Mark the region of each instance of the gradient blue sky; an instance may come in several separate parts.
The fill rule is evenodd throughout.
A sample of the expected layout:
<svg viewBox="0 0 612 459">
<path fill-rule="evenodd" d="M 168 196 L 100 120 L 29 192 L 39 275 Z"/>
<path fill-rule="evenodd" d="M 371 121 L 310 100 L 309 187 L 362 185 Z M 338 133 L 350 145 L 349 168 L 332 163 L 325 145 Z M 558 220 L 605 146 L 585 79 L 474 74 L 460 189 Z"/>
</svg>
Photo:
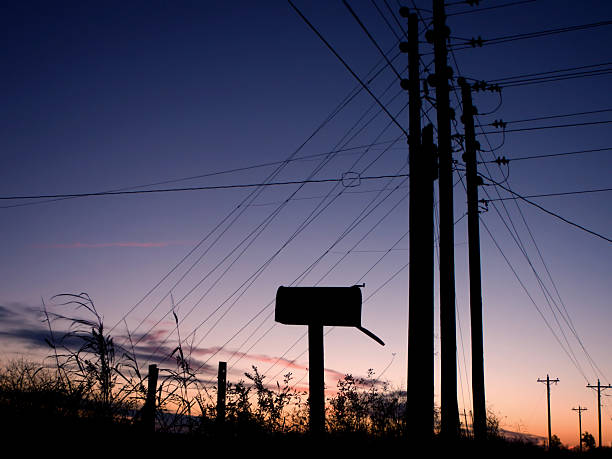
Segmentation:
<svg viewBox="0 0 612 459">
<path fill-rule="evenodd" d="M 0 196 L 72 193 L 119 189 L 288 159 L 358 83 L 285 2 L 22 2 L 3 5 L 0 20 L 2 75 L 0 118 L 2 173 Z M 363 323 L 388 343 L 384 349 L 353 329 L 335 329 L 325 338 L 329 387 L 344 373 L 363 374 L 371 367 L 398 388 L 405 386 L 407 317 L 407 243 L 407 181 L 375 180 L 347 190 L 334 183 L 266 188 L 172 291 L 184 338 L 218 306 L 222 306 L 196 333 L 194 359 L 201 364 L 274 298 L 277 286 L 290 284 L 321 255 L 328 251 L 300 285 L 349 285 L 366 282 Z M 184 256 L 253 190 L 241 189 L 130 196 L 81 198 L 1 209 L 0 313 L 5 360 L 20 355 L 42 355 L 36 311 L 55 294 L 88 292 L 109 325 L 114 325 Z M 553 391 L 553 429 L 565 443 L 575 443 L 577 420 L 571 408 L 579 404 L 590 408 L 583 418 L 584 429 L 596 433 L 596 398 L 584 386 L 611 375 L 610 243 L 570 226 L 526 204 L 508 201 L 495 204 L 509 226 L 508 213 L 535 269 L 550 292 L 555 290 L 539 257 L 539 249 L 580 339 L 601 371 L 594 369 L 560 315 L 556 315 L 579 364 L 572 364 L 487 233 L 481 225 L 487 401 L 508 429 L 546 435 L 545 387 L 535 381 L 548 373 L 562 381 Z M 610 62 L 611 26 L 455 52 L 462 75 L 484 80 Z M 453 37 L 499 37 L 612 19 L 612 5 L 605 0 L 579 2 L 540 0 L 528 4 L 448 17 Z M 610 77 L 603 76 L 504 89 L 501 110 L 480 120 L 486 124 L 502 117 L 505 121 L 612 108 Z M 607 152 L 510 163 L 507 186 L 524 195 L 611 187 L 612 156 Z M 233 380 L 253 362 L 265 372 L 306 330 L 279 324 L 253 345 L 273 323 L 271 306 L 208 363 L 228 359 Z M 341 2 L 301 2 L 296 3 L 355 71 L 363 76 L 382 59 Z M 342 138 L 369 108 L 367 119 L 378 113 L 370 97 L 363 92 L 297 153 L 303 156 L 397 139 L 401 132 L 382 113 L 352 138 Z M 612 147 L 609 125 L 507 134 L 503 148 L 482 158 L 513 157 Z M 337 178 L 349 170 L 369 175 L 407 173 L 405 140 L 401 139 L 371 165 L 384 146 L 346 150 L 321 167 L 314 178 Z M 456 276 L 458 319 L 459 406 L 469 408 L 469 336 L 466 219 L 456 226 Z M 564 344 L 564 338 L 529 264 L 492 205 L 482 217 L 539 309 Z M 608 193 L 536 199 L 539 204 L 610 238 L 612 222 Z M 171 310 L 170 288 L 220 232 L 216 231 L 189 259 L 125 319 L 137 338 Z M 262 183 L 278 166 L 269 166 L 162 185 L 162 187 Z M 346 191 L 284 248 L 241 297 L 231 295 L 277 251 L 331 190 Z M 392 48 L 396 39 L 370 1 L 350 2 L 385 51 Z M 395 114 L 408 102 L 388 68 L 370 86 Z M 214 281 L 244 247 L 230 251 L 296 191 L 294 195 L 219 282 Z M 302 180 L 321 165 L 322 156 L 288 163 L 274 180 Z M 143 364 L 174 324 L 165 317 L 142 342 Z M 292 364 L 296 382 L 304 376 L 307 363 L 304 339 L 283 356 Z M 338 244 L 333 243 L 374 198 L 378 202 L 397 185 L 401 185 Z M 609 112 L 601 114 L 511 126 L 522 127 L 612 119 Z M 475 94 L 475 103 L 482 114 L 497 106 L 497 95 Z M 604 442 L 612 441 L 611 408 L 604 408 Z M 457 219 L 465 213 L 465 197 L 459 184 L 455 196 Z M 229 253 L 234 254 L 183 300 L 179 301 Z M 400 31 L 382 1 L 376 1 L 394 28 Z M 423 61 L 431 62 L 430 47 L 422 43 Z M 494 179 L 503 180 L 500 168 L 489 166 Z M 283 369 L 284 362 L 268 371 L 270 379 Z M 469 10 L 461 4 L 448 9 L 449 13 Z M 507 2 L 482 0 L 482 8 Z M 430 1 L 417 0 L 417 6 L 430 10 Z M 402 112 L 397 118 L 407 129 L 407 114 Z M 398 58 L 396 68 L 403 71 L 406 57 Z M 502 143 L 500 135 L 491 135 L 492 146 Z M 3 207 L 28 201 L 2 201 Z M 123 324 L 114 333 L 124 335 Z M 388 212 L 381 224 L 367 233 Z M 350 250 L 341 263 L 325 275 Z"/>
</svg>

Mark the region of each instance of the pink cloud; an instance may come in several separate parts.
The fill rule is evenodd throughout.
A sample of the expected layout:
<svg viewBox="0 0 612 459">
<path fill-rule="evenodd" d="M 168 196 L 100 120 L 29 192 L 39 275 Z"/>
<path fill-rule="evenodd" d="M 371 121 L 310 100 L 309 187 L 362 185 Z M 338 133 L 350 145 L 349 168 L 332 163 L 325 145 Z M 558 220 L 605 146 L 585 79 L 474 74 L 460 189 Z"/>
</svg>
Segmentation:
<svg viewBox="0 0 612 459">
<path fill-rule="evenodd" d="M 152 248 L 166 247 L 176 245 L 188 245 L 191 243 L 187 241 L 172 241 L 150 242 L 132 242 L 118 242 L 96 243 L 87 243 L 77 242 L 61 244 L 42 244 L 34 245 L 34 247 L 39 248 L 97 248 L 120 247 Z"/>
</svg>

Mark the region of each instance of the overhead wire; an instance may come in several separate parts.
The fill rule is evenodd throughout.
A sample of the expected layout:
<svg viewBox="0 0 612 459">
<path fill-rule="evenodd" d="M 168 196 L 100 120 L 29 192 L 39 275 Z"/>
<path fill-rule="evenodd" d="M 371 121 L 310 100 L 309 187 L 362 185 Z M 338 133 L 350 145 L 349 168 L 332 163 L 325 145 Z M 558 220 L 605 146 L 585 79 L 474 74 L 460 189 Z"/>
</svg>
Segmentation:
<svg viewBox="0 0 612 459">
<path fill-rule="evenodd" d="M 511 42 L 528 39 L 539 38 L 570 32 L 592 29 L 612 25 L 612 20 L 606 20 L 593 23 L 583 24 L 539 31 L 512 35 L 499 37 L 488 39 L 482 39 L 478 44 L 483 46 L 493 45 Z M 450 50 L 456 51 L 475 48 L 471 45 L 458 45 L 456 46 L 451 46 Z"/>
<path fill-rule="evenodd" d="M 601 189 L 580 190 L 567 192 L 547 193 L 527 195 L 522 196 L 525 198 L 531 198 L 554 197 L 576 195 L 588 194 L 592 193 L 611 192 L 612 188 L 605 188 Z M 511 196 L 513 197 L 497 198 L 484 199 L 480 201 L 490 202 L 510 200 L 516 200 L 516 196 Z"/>
<path fill-rule="evenodd" d="M 345 6 L 359 25 L 363 31 L 373 44 L 381 55 L 386 60 L 389 67 L 395 74 L 400 81 L 402 78 L 401 74 L 397 71 L 393 65 L 388 59 L 385 53 L 364 24 L 354 10 L 346 0 L 342 0 Z"/>
<path fill-rule="evenodd" d="M 0 200 L 39 199 L 65 197 L 84 197 L 109 196 L 160 193 L 211 190 L 221 190 L 247 188 L 254 188 L 276 186 L 315 184 L 341 182 L 346 182 L 347 178 L 327 178 L 323 179 L 314 179 L 294 180 L 274 182 L 267 182 L 243 184 L 236 184 L 214 185 L 194 187 L 172 188 L 145 190 L 119 191 L 117 192 L 97 192 L 73 193 L 50 195 L 34 195 L 12 196 L 0 196 Z M 377 180 L 392 177 L 389 175 L 381 175 L 377 176 L 359 176 L 359 180 Z"/>
<path fill-rule="evenodd" d="M 385 129 L 379 136 L 379 137 L 382 136 L 382 135 L 390 125 L 390 122 Z M 333 201 L 334 200 L 330 201 L 329 201 L 326 206 L 323 210 L 329 206 Z M 384 151 L 377 157 L 379 158 L 386 152 Z M 392 145 L 390 145 L 386 148 L 391 148 Z M 369 165 L 373 164 L 376 160 L 375 160 Z M 302 230 L 304 228 L 302 227 L 298 232 Z M 305 219 L 305 222 L 308 222 L 308 217 L 306 221 Z M 242 296 L 246 290 L 240 295 Z M 320 215 L 320 211 L 319 213 L 316 215 Z M 265 268 L 265 266 L 262 266 L 262 268 Z M 297 233 L 297 231 L 295 235 L 294 233 L 294 237 Z M 395 141 L 399 140 L 399 136 L 398 139 Z M 335 199 L 338 195 L 337 196 L 333 198 Z M 235 292 L 236 293 L 240 288 Z M 341 191 L 340 195 L 342 193 Z M 254 274 L 257 275 L 257 273 Z M 232 303 L 235 304 L 235 303 L 236 302 Z M 208 319 L 207 317 L 206 321 Z M 371 166 L 366 166 L 369 167 Z M 328 195 L 329 197 L 329 192 Z M 305 223 L 308 224 L 310 223 Z M 228 298 L 229 299 L 232 297 Z M 357 161 L 359 161 L 358 159 Z M 311 219 L 310 221 L 312 221 Z M 330 192 L 331 194 L 331 191 Z M 311 214 L 312 216 L 312 213 Z M 315 217 L 316 219 L 316 216 Z M 247 281 L 248 283 L 248 280 Z M 243 285 L 244 287 L 244 284 Z"/>
<path fill-rule="evenodd" d="M 478 164 L 486 164 L 495 163 L 502 164 L 508 162 L 513 162 L 526 160 L 539 159 L 552 158 L 556 157 L 569 156 L 590 153 L 594 153 L 608 151 L 612 151 L 612 147 L 605 147 L 607 148 L 589 149 L 566 152 L 555 153 L 536 155 L 531 155 L 519 157 L 513 157 L 509 158 L 503 157 L 499 157 L 494 160 L 484 161 L 479 161 Z"/>
<path fill-rule="evenodd" d="M 502 201 L 501 203 L 507 215 L 511 225 L 514 230 L 514 234 L 510 229 L 495 206 L 494 206 L 500 218 L 510 233 L 515 242 L 526 259 L 534 274 L 544 294 L 544 296 L 562 335 L 568 347 L 569 353 L 564 347 L 546 320 L 545 322 L 561 346 L 580 373 L 584 375 L 582 368 L 557 318 L 554 310 L 548 298 L 552 298 L 549 293 L 532 263 L 517 230 L 507 209 Z M 523 220 L 528 230 L 534 244 L 537 248 L 537 244 L 529 227 L 523 215 Z M 454 61 L 458 74 L 460 72 L 457 60 L 453 50 L 451 48 L 451 55 Z M 574 334 L 580 343 L 581 341 L 575 330 L 570 325 L 570 329 Z M 541 260 L 544 264 L 548 273 L 550 274 L 538 247 Z M 544 317 L 532 298 L 534 305 L 542 317 Z M 565 318 L 559 309 L 554 299 L 553 302 L 563 317 Z M 492 150 L 488 137 L 485 134 L 485 138 Z M 459 98 L 455 90 L 455 95 L 459 103 Z M 499 191 L 496 190 L 500 199 Z M 488 169 L 486 162 L 484 166 Z M 478 114 L 476 118 L 478 121 Z M 515 273 L 517 277 L 519 276 Z"/>
<path fill-rule="evenodd" d="M 488 7 L 483 7 L 475 8 L 471 10 L 467 10 L 453 13 L 447 13 L 446 15 L 447 17 L 456 16 L 475 13 L 491 10 L 503 8 L 531 3 L 532 3 L 538 0 L 521 0 L 507 3 Z M 455 4 L 466 3 L 468 2 L 458 2 Z M 451 5 L 445 4 L 447 6 Z"/>
<path fill-rule="evenodd" d="M 379 158 L 390 148 L 393 146 L 391 145 L 389 145 L 386 150 L 382 152 L 371 164 L 366 167 L 366 169 L 368 168 Z M 336 195 L 331 201 L 329 201 L 325 207 L 326 208 L 340 195 Z M 382 135 L 390 125 L 390 122 L 382 133 L 378 137 L 382 136 Z M 210 318 L 210 314 L 209 317 L 207 317 L 203 323 L 204 323 Z M 242 296 L 245 292 L 246 290 L 239 295 Z M 304 228 L 300 228 L 298 232 L 302 230 Z M 360 160 L 358 159 L 356 163 L 355 161 L 355 165 Z M 327 196 L 329 196 L 331 192 L 332 191 L 330 191 Z M 235 292 L 233 293 L 237 293 L 238 290 L 240 290 L 240 288 Z M 306 222 L 308 221 L 308 217 L 305 221 Z M 349 134 L 352 129 L 352 127 L 350 131 L 349 129 Z M 259 274 L 255 273 L 256 276 L 259 276 L 257 275 Z M 228 297 L 228 300 L 231 299 L 231 295 L 229 299 Z M 310 214 L 312 215 L 314 212 L 314 211 Z M 262 266 L 262 268 L 265 268 L 265 266 Z M 398 138 L 397 138 L 396 141 L 400 139 Z M 193 306 L 191 310 L 190 313 L 193 309 Z M 317 215 L 318 215 L 321 213 L 319 212 Z M 297 234 L 293 234 L 295 235 L 291 237 L 293 237 Z M 215 311 L 219 309 L 218 307 Z M 234 301 L 234 303 L 232 305 L 236 303 Z M 200 299 L 198 302 L 198 304 L 200 300 L 201 301 Z M 342 194 L 342 193 L 343 192 L 339 193 Z M 244 285 L 245 284 L 241 285 L 244 286 Z M 238 299 L 240 298 L 239 296 Z M 323 200 L 322 202 L 324 202 Z M 307 224 L 309 224 L 308 222 Z M 221 304 L 220 306 L 222 306 Z M 403 108 L 402 109 L 403 111 Z M 401 111 L 400 112 L 401 114 Z M 347 134 L 348 136 L 348 133 Z M 363 158 L 363 155 L 362 156 Z M 247 281 L 248 283 L 248 280 Z M 195 305 L 194 306 L 195 308 Z"/>
<path fill-rule="evenodd" d="M 588 111 L 578 112 L 564 114 L 552 115 L 543 116 L 509 121 L 503 119 L 503 124 L 512 124 L 546 120 L 579 116 L 589 115 L 603 113 L 607 113 L 612 112 L 612 109 L 600 109 Z M 496 123 L 489 123 L 487 124 L 477 125 L 474 127 L 480 127 L 495 126 Z M 483 116 L 482 114 L 479 115 Z"/>
<path fill-rule="evenodd" d="M 536 131 L 552 129 L 570 128 L 577 127 L 591 126 L 598 125 L 611 124 L 612 120 L 601 120 L 603 121 L 598 121 L 578 123 L 572 123 L 556 125 L 544 126 L 530 127 L 510 129 L 504 129 L 501 131 L 483 131 L 475 135 L 480 135 L 499 134 L 504 133 L 523 132 Z"/>
<path fill-rule="evenodd" d="M 363 120 L 363 116 L 362 116 L 345 135 L 343 140 L 339 141 L 336 147 L 340 147 L 340 145 L 346 138 L 354 129 L 359 123 L 362 118 Z M 217 308 L 216 308 L 214 312 L 215 312 L 229 300 L 231 299 L 231 296 L 232 296 L 238 292 L 245 284 L 249 282 L 249 279 L 246 280 L 238 290 L 235 291 L 226 301 Z M 197 306 L 208 292 L 208 291 L 194 304 L 188 313 L 189 314 L 194 311 L 195 306 Z M 350 139 L 345 141 L 345 145 L 353 139 L 360 131 L 359 129 Z M 208 320 L 212 315 L 210 315 L 202 322 L 201 322 L 200 326 Z M 151 330 L 163 320 L 163 316 L 162 319 L 159 320 L 149 331 Z M 162 343 L 162 344 L 166 342 L 166 341 L 170 336 L 169 334 L 164 340 Z M 157 347 L 159 348 L 155 350 L 152 355 L 156 353 L 159 349 L 161 345 Z M 246 288 L 238 298 L 238 299 L 246 292 Z M 392 145 L 389 145 L 385 151 L 392 147 Z M 257 271 L 254 275 L 255 277 L 256 275 L 255 279 L 258 275 Z M 384 154 L 384 150 L 379 156 L 379 157 L 383 155 Z M 215 281 L 216 283 L 219 279 L 220 281 L 221 276 Z M 371 122 L 373 118 L 371 118 L 367 123 Z M 333 200 L 329 202 L 328 205 L 331 204 L 333 201 Z M 289 200 L 289 199 L 285 201 L 285 205 Z M 239 258 L 236 258 L 232 263 L 233 263 Z M 198 328 L 200 327 L 198 325 L 194 331 Z M 391 86 L 390 86 L 386 89 L 388 90 Z M 356 163 L 355 161 L 355 164 L 360 160 L 358 159 Z M 292 196 L 295 195 L 295 192 L 294 192 Z M 182 297 L 184 298 L 180 300 L 182 301 L 185 297 Z M 382 136 L 382 132 L 381 135 L 378 137 Z M 363 157 L 363 154 L 360 156 Z M 261 267 L 264 268 L 265 268 L 265 266 Z M 191 293 L 192 289 L 189 293 Z M 235 304 L 235 302 L 231 305 Z M 212 269 L 216 269 L 216 266 L 215 268 Z M 181 319 L 184 320 L 185 318 Z M 328 195 L 329 197 L 329 192 Z M 321 165 L 320 167 L 322 167 Z M 367 115 L 367 112 L 366 113 Z M 243 252 L 244 254 L 244 251 Z M 252 286 L 252 283 L 251 284 Z M 210 289 L 209 290 L 210 292 Z"/>
<path fill-rule="evenodd" d="M 287 0 L 292 7 L 298 14 L 301 18 L 311 29 L 351 74 L 377 103 L 398 128 L 407 136 L 409 135 L 403 127 L 373 93 L 369 88 L 338 53 L 326 39 L 322 35 L 318 30 L 304 15 L 291 0 Z"/>
<path fill-rule="evenodd" d="M 330 122 L 358 96 L 364 88 L 358 86 L 350 91 L 332 111 L 313 131 L 297 148 L 286 160 L 291 160 Z M 228 214 L 212 232 L 208 234 L 192 249 L 151 289 L 132 307 L 125 313 L 120 321 L 118 321 L 114 328 L 120 323 L 140 305 L 170 275 L 197 249 L 201 246 L 206 239 L 222 224 L 231 216 L 232 213 Z M 238 205 L 236 209 L 241 208 L 238 214 L 219 236 L 220 237 L 227 231 L 248 208 L 248 204 L 252 204 L 263 190 L 263 188 L 254 190 Z M 378 63 L 369 71 L 369 84 L 380 75 L 385 66 L 383 64 L 380 70 L 376 70 L 380 63 Z M 268 176 L 267 181 L 274 179 L 281 171 L 287 163 L 283 162 Z M 192 265 L 187 272 L 191 271 L 196 264 L 202 259 L 203 254 Z M 155 309 L 160 305 L 163 300 L 170 293 L 167 293 L 158 304 Z M 214 245 L 219 238 L 213 243 L 209 249 Z M 186 274 L 179 281 L 183 279 Z"/>
<path fill-rule="evenodd" d="M 367 89 L 367 88 L 366 87 L 366 89 Z M 383 108 L 384 108 L 384 107 L 383 106 Z"/>
<path fill-rule="evenodd" d="M 612 239 L 602 235 L 579 224 L 569 220 L 556 213 L 549 210 L 519 194 L 509 188 L 490 178 L 483 174 L 479 173 L 480 176 L 488 180 L 493 184 L 501 188 L 521 200 L 560 220 L 572 226 L 590 234 L 606 241 L 612 243 Z"/>
<path fill-rule="evenodd" d="M 391 32 L 395 37 L 398 42 L 402 40 L 400 36 L 393 27 L 383 12 L 379 7 L 375 0 L 370 0 L 372 4 L 377 11 L 379 15 L 383 20 Z"/>
</svg>

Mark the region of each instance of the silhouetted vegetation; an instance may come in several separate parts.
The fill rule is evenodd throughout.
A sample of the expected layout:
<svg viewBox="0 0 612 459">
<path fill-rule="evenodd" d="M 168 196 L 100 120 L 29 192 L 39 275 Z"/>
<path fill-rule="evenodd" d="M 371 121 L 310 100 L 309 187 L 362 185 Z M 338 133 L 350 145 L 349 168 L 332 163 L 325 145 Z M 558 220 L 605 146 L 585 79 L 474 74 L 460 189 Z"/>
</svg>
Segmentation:
<svg viewBox="0 0 612 459">
<path fill-rule="evenodd" d="M 0 430 L 8 437 L 50 439 L 69 437 L 78 444 L 92 444 L 111 437 L 116 442 L 127 442 L 134 446 L 155 436 L 155 446 L 170 445 L 178 441 L 186 448 L 196 447 L 203 441 L 226 441 L 227 447 L 247 450 L 251 440 L 272 439 L 277 445 L 307 449 L 323 445 L 331 452 L 379 453 L 397 447 L 406 448 L 405 393 L 392 389 L 387 382 L 379 380 L 371 369 L 361 379 L 348 374 L 338 382 L 336 389 L 326 402 L 326 436 L 314 443 L 308 433 L 308 393 L 295 389 L 292 374 L 287 373 L 281 382 L 266 383 L 265 378 L 254 365 L 240 381 L 227 383 L 225 420 L 221 423 L 217 420 L 216 387 L 200 381 L 186 360 L 181 341 L 173 352 L 174 362 L 172 367 L 160 369 L 160 377 L 155 396 L 155 433 L 143 429 L 141 412 L 147 398 L 146 375 L 141 374 L 134 352 L 117 345 L 105 328 L 102 317 L 87 294 L 59 296 L 68 300 L 62 304 L 86 312 L 87 318 L 45 313 L 50 332 L 47 342 L 52 352 L 47 364 L 37 364 L 24 360 L 12 361 L 0 368 Z M 458 443 L 449 446 L 435 435 L 428 447 L 441 453 L 448 447 L 476 454 L 482 447 L 513 455 L 576 454 L 557 442 L 548 453 L 541 446 L 504 439 L 498 416 L 490 412 L 488 418 L 489 439 L 486 445 L 474 443 L 464 430 Z M 52 325 L 57 319 L 70 323 L 69 331 L 61 336 L 54 335 Z M 585 432 L 583 442 L 590 455 L 603 452 L 593 448 L 592 436 Z M 430 439 L 410 439 L 424 446 Z"/>
</svg>

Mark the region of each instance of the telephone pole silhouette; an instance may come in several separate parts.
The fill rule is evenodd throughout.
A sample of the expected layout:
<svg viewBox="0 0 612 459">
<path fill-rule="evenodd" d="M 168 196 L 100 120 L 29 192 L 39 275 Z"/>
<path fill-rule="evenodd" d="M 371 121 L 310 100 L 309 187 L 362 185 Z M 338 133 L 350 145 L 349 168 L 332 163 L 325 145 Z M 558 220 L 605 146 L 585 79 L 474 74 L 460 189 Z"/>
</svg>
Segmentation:
<svg viewBox="0 0 612 459">
<path fill-rule="evenodd" d="M 548 423 L 548 446 L 550 449 L 552 433 L 551 432 L 551 421 L 550 398 L 550 387 L 551 383 L 557 384 L 559 381 L 559 379 L 550 379 L 548 373 L 545 380 L 539 379 L 538 378 L 537 382 L 545 383 L 547 387 L 547 401 Z"/>
<path fill-rule="evenodd" d="M 433 141 L 433 131 L 431 126 L 424 130 L 424 136 L 428 137 L 426 146 L 421 144 L 421 119 L 420 64 L 418 26 L 418 16 L 405 7 L 400 9 L 400 16 L 408 18 L 408 42 L 400 43 L 400 51 L 408 53 L 409 67 L 409 79 L 401 81 L 401 87 L 409 92 L 409 134 L 408 139 L 410 176 L 409 189 L 409 316 L 408 349 L 407 401 L 406 419 L 409 433 L 420 439 L 432 438 L 434 426 L 434 252 L 433 188 L 432 150 L 429 146 Z"/>
<path fill-rule="evenodd" d="M 588 409 L 579 405 L 578 408 L 572 408 L 573 411 L 577 411 L 578 412 L 579 424 L 579 450 L 582 451 L 582 436 L 581 419 L 581 415 L 582 411 L 586 411 Z"/>
<path fill-rule="evenodd" d="M 466 166 L 469 258 L 469 273 L 471 336 L 473 409 L 474 416 L 473 427 L 474 439 L 481 440 L 486 439 L 486 414 L 483 345 L 483 334 L 480 249 L 479 224 L 478 186 L 482 184 L 482 179 L 478 176 L 476 159 L 477 143 L 475 137 L 474 119 L 475 109 L 472 103 L 471 87 L 463 78 L 457 79 L 461 87 L 463 111 L 462 117 L 465 133 L 465 153 L 463 157 Z"/>
<path fill-rule="evenodd" d="M 612 388 L 612 385 L 601 385 L 599 378 L 596 386 L 590 384 L 586 386 L 588 388 L 597 389 L 598 399 L 598 431 L 599 429 L 598 447 L 601 448 L 602 444 L 602 440 L 601 417 L 601 391 L 603 390 Z"/>
<path fill-rule="evenodd" d="M 436 89 L 437 122 L 439 163 L 439 202 L 440 306 L 441 373 L 441 435 L 449 439 L 457 438 L 459 431 L 459 421 L 457 397 L 456 334 L 455 294 L 454 249 L 453 182 L 453 165 L 451 135 L 451 122 L 449 92 L 449 80 L 452 76 L 452 71 L 447 62 L 447 41 L 450 35 L 450 31 L 446 24 L 444 0 L 433 0 L 433 34 L 427 33 L 426 38 L 434 44 L 435 75 L 429 81 Z"/>
</svg>

